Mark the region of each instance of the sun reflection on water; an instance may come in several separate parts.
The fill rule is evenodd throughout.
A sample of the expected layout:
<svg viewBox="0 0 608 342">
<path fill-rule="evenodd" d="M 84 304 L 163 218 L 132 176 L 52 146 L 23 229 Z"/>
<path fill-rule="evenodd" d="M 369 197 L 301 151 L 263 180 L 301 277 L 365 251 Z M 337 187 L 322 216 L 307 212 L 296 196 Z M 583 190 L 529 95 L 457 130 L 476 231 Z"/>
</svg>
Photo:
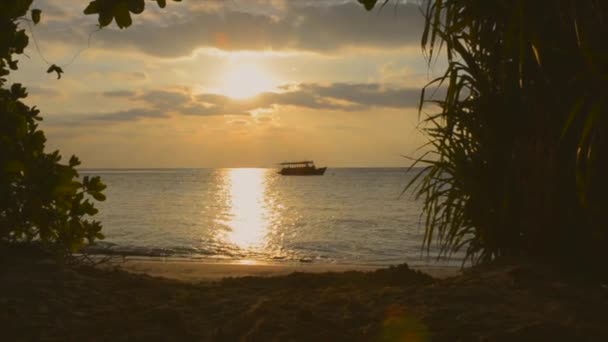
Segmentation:
<svg viewBox="0 0 608 342">
<path fill-rule="evenodd" d="M 228 234 L 228 240 L 240 248 L 245 249 L 260 247 L 264 244 L 265 237 L 268 230 L 269 222 L 268 218 L 269 216 L 268 208 L 265 206 L 264 199 L 266 189 L 265 178 L 266 170 L 262 169 L 230 169 L 228 173 L 229 194 L 230 218 L 227 224 L 231 230 Z"/>
</svg>

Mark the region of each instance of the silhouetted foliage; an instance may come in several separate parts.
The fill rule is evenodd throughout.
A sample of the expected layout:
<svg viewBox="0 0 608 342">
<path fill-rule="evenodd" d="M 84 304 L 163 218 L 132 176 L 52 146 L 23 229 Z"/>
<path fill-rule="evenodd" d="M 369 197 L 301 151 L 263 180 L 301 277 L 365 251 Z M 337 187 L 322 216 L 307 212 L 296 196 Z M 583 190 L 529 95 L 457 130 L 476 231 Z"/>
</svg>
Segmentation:
<svg viewBox="0 0 608 342">
<path fill-rule="evenodd" d="M 27 96 L 26 90 L 19 84 L 13 84 L 7 90 L 5 77 L 12 70 L 17 70 L 17 61 L 13 58 L 18 54 L 22 54 L 29 41 L 24 29 L 19 28 L 17 21 L 25 19 L 33 0 L 14 0 L 0 2 L 0 180 L 0 242 L 17 242 L 38 241 L 48 243 L 61 252 L 73 252 L 86 244 L 103 237 L 100 223 L 87 219 L 98 212 L 91 201 L 103 201 L 105 198 L 102 192 L 105 186 L 98 177 L 84 177 L 80 181 L 75 167 L 81 163 L 75 156 L 71 157 L 67 165 L 60 163 L 61 158 L 58 151 L 48 153 L 44 151 L 46 138 L 44 134 L 38 127 L 38 123 L 41 119 L 38 109 L 29 107 L 20 101 Z M 37 24 L 41 18 L 41 10 L 34 9 L 30 12 L 32 21 Z M 60 76 L 62 69 L 54 65 L 47 72 L 56 72 Z"/>
<path fill-rule="evenodd" d="M 129 27 L 132 23 L 131 13 L 135 14 L 139 14 L 143 12 L 145 8 L 145 0 L 94 0 L 85 8 L 84 13 L 88 15 L 93 14 L 98 14 L 99 27 L 104 27 L 110 24 L 114 20 L 120 29 Z M 150 0 L 156 2 L 160 8 L 164 8 L 166 5 L 166 0 Z M 182 0 L 172 0 L 179 3 Z"/>
<path fill-rule="evenodd" d="M 369 11 L 369 10 L 373 9 L 378 1 L 379 0 L 358 0 L 358 2 L 364 5 L 365 9 Z M 388 2 L 388 0 L 383 0 L 386 2 Z"/>
<path fill-rule="evenodd" d="M 49 243 L 63 252 L 72 252 L 97 239 L 102 239 L 101 224 L 96 221 L 89 221 L 88 217 L 95 215 L 97 211 L 92 201 L 105 201 L 103 193 L 105 186 L 98 177 L 84 177 L 80 180 L 76 168 L 80 163 L 76 156 L 71 157 L 67 165 L 60 163 L 61 157 L 58 151 L 49 154 L 44 151 L 46 138 L 36 122 L 42 120 L 37 109 L 26 106 L 21 100 L 27 96 L 26 90 L 19 84 L 14 84 L 7 89 L 5 76 L 18 68 L 15 55 L 22 54 L 29 41 L 26 31 L 18 26 L 19 21 L 29 20 L 37 25 L 43 16 L 40 9 L 30 9 L 34 0 L 5 0 L 0 3 L 0 242 L 19 242 L 38 241 Z M 145 0 L 93 0 L 84 10 L 84 14 L 97 14 L 100 27 L 108 26 L 114 19 L 119 28 L 126 28 L 132 24 L 131 13 L 139 15 L 145 8 Z M 53 64 L 47 68 L 47 73 L 56 73 L 59 80 L 64 72 L 60 66 Z M 154 0 L 163 9 L 166 5 L 166 0 Z M 30 18 L 25 17 L 29 12 Z"/>
<path fill-rule="evenodd" d="M 74 155 L 70 159 L 68 165 L 59 164 L 61 158 L 58 152 L 44 153 L 45 135 L 38 129 L 39 111 L 22 103 L 20 99 L 25 98 L 27 94 L 20 84 L 13 84 L 10 90 L 0 88 L 0 166 L 0 240 L 11 242 L 39 240 L 46 242 L 56 243 L 67 251 L 75 251 L 86 243 L 103 237 L 100 223 L 95 221 L 90 222 L 84 217 L 96 215 L 97 211 L 88 197 L 98 200 L 105 200 L 102 191 L 105 187 L 98 177 L 84 177 L 80 183 L 75 167 L 81 163 Z"/>
<path fill-rule="evenodd" d="M 444 46 L 449 65 L 445 74 L 432 82 L 430 86 L 447 84 L 448 90 L 444 99 L 434 102 L 442 108 L 439 113 L 427 115 L 423 126 L 433 150 L 418 160 L 430 164 L 410 186 L 417 186 L 417 196 L 424 199 L 426 220 L 425 246 L 437 240 L 446 254 L 467 246 L 467 255 L 478 260 L 490 260 L 500 256 L 518 254 L 605 260 L 608 231 L 605 196 L 608 192 L 608 120 L 607 116 L 608 58 L 605 39 L 608 35 L 608 2 L 595 0 L 515 1 L 457 0 L 430 0 L 426 2 L 426 24 L 421 43 L 431 64 Z"/>
</svg>

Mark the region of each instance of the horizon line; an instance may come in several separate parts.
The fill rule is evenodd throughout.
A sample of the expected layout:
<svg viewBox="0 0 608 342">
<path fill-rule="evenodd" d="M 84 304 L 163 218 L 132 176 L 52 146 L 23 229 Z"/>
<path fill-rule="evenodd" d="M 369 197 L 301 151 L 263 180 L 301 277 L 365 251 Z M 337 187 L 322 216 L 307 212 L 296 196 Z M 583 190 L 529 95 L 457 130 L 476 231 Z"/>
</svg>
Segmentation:
<svg viewBox="0 0 608 342">
<path fill-rule="evenodd" d="M 236 166 L 234 167 L 85 167 L 81 168 L 77 167 L 76 169 L 80 171 L 99 170 L 180 170 L 188 169 L 186 170 L 207 169 L 277 169 L 280 167 L 240 166 Z M 405 169 L 412 167 L 410 166 L 338 166 L 336 167 L 328 167 L 328 169 L 352 169 L 356 168 L 363 169 L 384 168 Z M 424 166 L 418 166 L 413 168 L 420 168 Z"/>
</svg>

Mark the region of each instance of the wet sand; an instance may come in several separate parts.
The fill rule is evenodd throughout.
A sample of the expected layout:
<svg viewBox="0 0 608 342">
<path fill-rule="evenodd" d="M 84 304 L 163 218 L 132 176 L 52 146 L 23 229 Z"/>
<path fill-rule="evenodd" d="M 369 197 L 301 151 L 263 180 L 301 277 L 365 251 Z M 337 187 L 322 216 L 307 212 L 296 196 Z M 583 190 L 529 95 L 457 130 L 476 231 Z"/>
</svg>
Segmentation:
<svg viewBox="0 0 608 342">
<path fill-rule="evenodd" d="M 120 267 L 130 272 L 147 274 L 153 276 L 190 282 L 217 281 L 223 278 L 254 277 L 261 277 L 284 276 L 295 272 L 312 273 L 341 272 L 354 271 L 369 272 L 388 267 L 386 266 L 378 266 L 347 264 L 263 263 L 250 260 L 235 261 L 231 262 L 206 260 L 194 260 L 174 258 L 128 258 L 124 261 L 116 261 L 108 265 Z M 461 274 L 460 267 L 435 266 L 419 266 L 412 269 L 421 271 L 435 278 L 445 278 Z"/>
</svg>

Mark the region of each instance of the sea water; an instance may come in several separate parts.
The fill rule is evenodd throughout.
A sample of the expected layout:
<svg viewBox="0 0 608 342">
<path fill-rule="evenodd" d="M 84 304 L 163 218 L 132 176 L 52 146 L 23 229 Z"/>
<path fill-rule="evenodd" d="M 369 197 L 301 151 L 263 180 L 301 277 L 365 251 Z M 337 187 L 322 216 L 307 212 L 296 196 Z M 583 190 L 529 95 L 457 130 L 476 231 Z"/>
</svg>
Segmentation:
<svg viewBox="0 0 608 342">
<path fill-rule="evenodd" d="M 432 248 L 428 251 L 422 248 L 424 229 L 421 219 L 422 203 L 414 199 L 411 192 L 402 192 L 416 172 L 398 168 L 329 168 L 324 176 L 281 176 L 273 169 L 158 169 L 130 170 L 84 170 L 81 175 L 99 175 L 107 186 L 107 201 L 96 204 L 100 211 L 95 219 L 102 221 L 105 238 L 94 251 L 102 250 L 138 256 L 182 257 L 232 261 L 359 264 L 366 265 L 388 265 L 406 262 L 413 265 L 459 265 L 463 255 L 455 255 L 449 260 L 437 260 L 438 249 Z"/>
</svg>

